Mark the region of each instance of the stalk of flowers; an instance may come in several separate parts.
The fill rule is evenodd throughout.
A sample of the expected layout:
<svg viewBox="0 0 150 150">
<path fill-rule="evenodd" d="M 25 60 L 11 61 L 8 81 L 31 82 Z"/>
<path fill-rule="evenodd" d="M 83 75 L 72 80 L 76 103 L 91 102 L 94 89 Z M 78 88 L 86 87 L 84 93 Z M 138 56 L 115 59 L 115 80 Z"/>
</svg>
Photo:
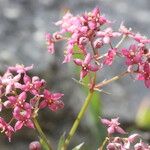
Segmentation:
<svg viewBox="0 0 150 150">
<path fill-rule="evenodd" d="M 90 12 L 85 12 L 84 14 L 75 16 L 68 12 L 64 15 L 62 19 L 55 23 L 58 27 L 59 25 L 61 29 L 53 34 L 48 33 L 46 38 L 49 52 L 54 54 L 55 50 L 54 44 L 60 40 L 66 40 L 66 47 L 64 53 L 64 59 L 63 63 L 68 63 L 72 61 L 81 68 L 80 74 L 80 78 L 79 83 L 89 88 L 89 93 L 68 135 L 62 148 L 62 150 L 66 150 L 70 141 L 74 134 L 92 98 L 93 93 L 96 91 L 102 91 L 102 87 L 129 74 L 135 74 L 137 80 L 143 80 L 147 88 L 150 88 L 150 51 L 148 47 L 150 43 L 150 39 L 148 39 L 144 36 L 140 35 L 139 33 L 135 33 L 130 29 L 126 28 L 122 23 L 119 28 L 118 31 L 114 31 L 111 26 L 112 22 L 107 19 L 104 15 L 101 15 L 99 8 L 96 8 Z M 105 80 L 97 83 L 96 73 L 100 71 L 107 66 L 111 66 L 117 57 L 118 56 L 126 60 L 124 64 L 127 67 L 124 72 L 111 78 L 112 79 Z M 121 45 L 127 37 L 131 40 L 131 44 L 129 48 L 121 47 Z M 90 80 L 86 86 L 82 80 L 87 76 L 89 76 Z M 118 39 L 118 42 L 114 44 L 114 40 Z M 55 38 L 56 34 L 59 38 Z M 80 57 L 80 58 L 76 55 L 77 53 Z"/>
<path fill-rule="evenodd" d="M 61 99 L 63 95 L 62 93 L 55 93 L 51 92 L 47 89 L 46 88 L 46 84 L 45 80 L 41 79 L 37 76 L 31 76 L 27 73 L 33 68 L 33 65 L 26 67 L 22 65 L 15 65 L 17 66 L 8 67 L 8 68 L 4 74 L 4 75 L 0 76 L 0 97 L 1 101 L 0 106 L 2 115 L 4 110 L 9 110 L 10 114 L 9 113 L 10 118 L 4 118 L 1 114 L 0 121 L 0 126 L 1 132 L 5 134 L 8 138 L 10 142 L 12 134 L 17 132 L 23 128 L 24 126 L 30 128 L 36 128 L 36 126 L 34 120 L 37 117 L 40 110 L 47 107 L 52 111 L 56 111 L 63 108 L 64 104 L 61 100 Z"/>
<path fill-rule="evenodd" d="M 135 33 L 130 29 L 126 28 L 122 23 L 117 31 L 113 31 L 111 26 L 112 22 L 102 15 L 99 9 L 95 8 L 92 12 L 86 12 L 81 15 L 74 16 L 68 11 L 61 20 L 55 23 L 58 26 L 60 26 L 60 30 L 51 35 L 47 34 L 46 40 L 48 41 L 48 50 L 51 46 L 50 54 L 55 52 L 54 46 L 57 41 L 62 40 L 66 40 L 65 57 L 63 63 L 67 63 L 73 60 L 76 65 L 81 66 L 80 80 L 91 72 L 96 72 L 102 69 L 106 66 L 110 66 L 116 58 L 116 56 L 125 58 L 125 63 L 127 66 L 127 71 L 136 74 L 136 79 L 144 81 L 146 87 L 149 88 L 150 86 L 150 75 L 149 71 L 150 65 L 150 51 L 148 47 L 150 43 L 150 39 L 148 39 L 144 36 L 140 35 L 139 33 Z M 128 48 L 122 47 L 124 48 L 119 48 L 125 38 L 123 37 L 127 37 L 131 39 L 131 46 Z M 79 60 L 75 54 L 82 56 L 83 60 Z M 113 45 L 115 37 L 119 42 Z M 111 48 L 106 49 L 104 45 L 107 45 Z M 106 53 L 103 52 L 105 48 Z M 59 38 L 53 38 L 57 36 Z M 83 64 L 82 61 L 86 61 Z M 94 65 L 91 64 L 96 64 Z"/>
<path fill-rule="evenodd" d="M 128 134 L 120 127 L 119 118 L 114 118 L 110 120 L 106 119 L 101 119 L 102 124 L 103 124 L 107 127 L 108 137 L 107 136 L 104 142 L 99 148 L 98 150 L 102 150 L 106 148 L 108 150 L 132 150 L 130 149 L 137 150 L 148 150 L 150 149 L 150 145 L 147 144 L 142 141 L 142 137 L 139 134 L 135 133 L 131 135 L 127 136 L 124 135 Z M 120 136 L 115 136 L 115 134 L 118 134 L 119 132 Z"/>
</svg>

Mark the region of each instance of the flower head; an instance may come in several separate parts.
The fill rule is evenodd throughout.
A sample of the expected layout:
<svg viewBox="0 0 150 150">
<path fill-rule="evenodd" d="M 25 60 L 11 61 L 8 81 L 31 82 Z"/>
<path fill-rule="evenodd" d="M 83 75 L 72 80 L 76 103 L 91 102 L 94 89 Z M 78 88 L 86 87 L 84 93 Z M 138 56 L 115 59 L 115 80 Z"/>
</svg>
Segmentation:
<svg viewBox="0 0 150 150">
<path fill-rule="evenodd" d="M 90 72 L 88 71 L 92 71 L 95 72 L 99 70 L 99 67 L 95 65 L 90 64 L 90 63 L 92 59 L 90 53 L 88 53 L 85 58 L 84 60 L 78 59 L 74 59 L 75 64 L 81 66 L 82 68 L 80 74 L 80 79 L 82 79 Z"/>
<path fill-rule="evenodd" d="M 62 109 L 64 107 L 64 103 L 60 100 L 64 94 L 60 93 L 52 93 L 49 91 L 45 89 L 44 92 L 43 96 L 44 94 L 44 100 L 41 102 L 39 107 L 42 108 L 48 107 L 49 109 L 53 111 L 57 111 L 58 109 Z"/>
<path fill-rule="evenodd" d="M 110 120 L 106 119 L 101 119 L 101 122 L 109 128 L 107 128 L 108 134 L 118 133 L 125 134 L 126 133 L 119 125 L 121 124 L 118 122 L 119 118 L 114 118 Z"/>
</svg>

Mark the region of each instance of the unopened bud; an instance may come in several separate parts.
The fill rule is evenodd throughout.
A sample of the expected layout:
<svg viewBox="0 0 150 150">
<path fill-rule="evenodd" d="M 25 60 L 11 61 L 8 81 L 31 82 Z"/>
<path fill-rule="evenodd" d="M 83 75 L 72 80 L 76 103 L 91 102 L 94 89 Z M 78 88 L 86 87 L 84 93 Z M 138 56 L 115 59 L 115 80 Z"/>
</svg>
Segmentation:
<svg viewBox="0 0 150 150">
<path fill-rule="evenodd" d="M 31 142 L 29 146 L 29 150 L 41 150 L 41 146 L 39 142 L 38 141 L 35 141 Z"/>
</svg>

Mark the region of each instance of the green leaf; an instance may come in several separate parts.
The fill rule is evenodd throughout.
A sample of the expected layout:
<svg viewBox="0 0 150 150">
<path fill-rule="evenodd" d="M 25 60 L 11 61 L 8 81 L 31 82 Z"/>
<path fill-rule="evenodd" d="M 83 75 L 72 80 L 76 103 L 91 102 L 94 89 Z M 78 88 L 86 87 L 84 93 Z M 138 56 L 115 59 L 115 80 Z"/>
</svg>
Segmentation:
<svg viewBox="0 0 150 150">
<path fill-rule="evenodd" d="M 81 150 L 81 149 L 84 144 L 84 142 L 80 144 L 73 148 L 72 150 Z"/>
<path fill-rule="evenodd" d="M 65 141 L 65 133 L 62 133 L 64 134 L 60 137 L 57 150 L 61 150 L 61 148 L 63 145 Z"/>
</svg>

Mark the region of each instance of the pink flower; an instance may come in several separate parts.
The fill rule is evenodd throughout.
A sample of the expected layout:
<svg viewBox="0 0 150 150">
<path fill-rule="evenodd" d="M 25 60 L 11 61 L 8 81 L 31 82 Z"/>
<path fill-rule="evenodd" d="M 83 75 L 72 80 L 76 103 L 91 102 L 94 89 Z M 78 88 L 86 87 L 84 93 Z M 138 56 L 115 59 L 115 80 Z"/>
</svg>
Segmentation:
<svg viewBox="0 0 150 150">
<path fill-rule="evenodd" d="M 124 48 L 122 50 L 122 55 L 125 56 L 126 60 L 126 65 L 131 66 L 137 64 L 138 65 L 142 63 L 143 50 L 135 45 L 131 45 L 128 50 Z"/>
<path fill-rule="evenodd" d="M 116 55 L 117 49 L 115 47 L 114 49 L 110 49 L 107 54 L 104 60 L 104 64 L 109 65 L 109 66 L 112 65 L 114 59 Z"/>
<path fill-rule="evenodd" d="M 7 67 L 9 68 L 7 69 L 11 72 L 15 72 L 19 74 L 22 73 L 26 73 L 28 71 L 33 69 L 33 65 L 26 67 L 24 65 L 16 64 L 16 66 Z"/>
<path fill-rule="evenodd" d="M 97 38 L 94 42 L 93 44 L 95 49 L 100 48 L 104 45 L 103 44 L 102 38 Z"/>
<path fill-rule="evenodd" d="M 78 59 L 74 59 L 75 64 L 81 66 L 82 68 L 80 74 L 80 80 L 84 78 L 89 72 L 90 71 L 91 71 L 95 72 L 99 70 L 99 67 L 97 66 L 91 65 L 90 63 L 92 59 L 90 53 L 88 53 L 85 58 L 84 60 Z"/>
<path fill-rule="evenodd" d="M 52 34 L 46 33 L 46 36 L 45 34 L 47 44 L 48 52 L 52 54 L 55 52 L 54 45 L 54 41 L 52 36 L 50 35 Z"/>
<path fill-rule="evenodd" d="M 146 87 L 149 88 L 150 88 L 150 63 L 146 62 L 145 63 L 141 65 L 138 72 L 139 72 L 137 78 L 139 80 L 144 80 L 145 84 Z"/>
<path fill-rule="evenodd" d="M 26 92 L 24 92 L 20 93 L 20 94 L 16 96 L 12 96 L 6 97 L 9 99 L 7 100 L 3 103 L 6 108 L 13 108 L 17 106 L 23 107 L 24 102 L 26 101 L 26 96 L 27 98 Z"/>
<path fill-rule="evenodd" d="M 74 16 L 69 12 L 68 12 L 63 16 L 62 20 L 60 20 L 54 24 L 57 25 L 61 26 L 61 30 L 60 33 L 62 33 L 62 34 L 66 32 L 68 32 L 72 33 L 76 30 L 81 26 L 81 20 L 79 16 Z"/>
<path fill-rule="evenodd" d="M 70 62 L 73 54 L 73 49 L 74 45 L 72 43 L 68 43 L 66 50 L 67 49 L 65 52 L 65 57 L 63 63 L 66 63 Z"/>
<path fill-rule="evenodd" d="M 46 90 L 44 90 L 44 94 L 42 95 L 44 95 L 44 99 L 40 104 L 39 108 L 43 108 L 48 107 L 49 109 L 53 111 L 57 111 L 58 109 L 62 109 L 64 107 L 64 103 L 60 100 L 64 94 L 58 93 L 51 93 L 50 91 Z"/>
<path fill-rule="evenodd" d="M 23 79 L 24 83 L 25 84 L 22 84 L 19 88 L 22 90 L 27 92 L 28 91 L 33 94 L 35 95 L 39 95 L 39 92 L 42 87 L 44 87 L 45 83 L 45 80 L 41 79 L 40 81 L 40 78 L 36 76 L 33 76 L 32 78 L 27 75 L 24 75 Z"/>
<path fill-rule="evenodd" d="M 106 44 L 110 43 L 111 38 L 113 37 L 117 37 L 121 35 L 119 32 L 113 32 L 112 28 L 107 28 L 103 31 L 99 31 L 96 33 L 99 38 L 100 36 L 103 40 L 103 43 Z"/>
<path fill-rule="evenodd" d="M 124 26 L 122 22 L 119 29 L 119 30 L 122 34 L 129 35 L 133 35 L 132 31 L 131 33 L 131 28 L 129 28 L 129 29 Z"/>
<path fill-rule="evenodd" d="M 123 138 L 124 145 L 124 149 L 125 148 L 128 150 L 130 149 L 131 143 L 134 143 L 138 138 L 139 140 L 140 135 L 135 133 L 135 134 L 130 135 L 128 138 Z"/>
<path fill-rule="evenodd" d="M 34 124 L 32 123 L 31 118 L 32 117 L 31 114 L 32 113 L 30 104 L 25 102 L 23 106 L 24 107 L 20 107 L 16 106 L 14 109 L 13 114 L 14 117 L 17 121 L 14 128 L 15 128 L 15 131 L 19 130 L 24 126 L 26 126 L 30 128 L 34 128 Z"/>
<path fill-rule="evenodd" d="M 134 144 L 134 149 L 137 150 L 150 150 L 150 145 L 143 143 L 145 142 L 140 141 L 140 142 L 135 145 Z"/>
<path fill-rule="evenodd" d="M 118 122 L 119 118 L 113 118 L 113 120 L 112 118 L 110 122 L 108 119 L 101 119 L 101 121 L 104 125 L 108 126 L 108 130 L 107 128 L 108 134 L 118 133 L 125 134 L 126 133 L 120 126 L 119 128 L 120 123 Z"/>
<path fill-rule="evenodd" d="M 2 117 L 0 117 L 0 129 L 2 129 L 2 131 L 0 132 L 4 133 L 5 133 L 5 134 L 8 138 L 8 139 L 10 143 L 12 134 L 14 131 L 13 127 L 6 123 Z"/>
<path fill-rule="evenodd" d="M 41 150 L 41 146 L 39 142 L 40 141 L 35 141 L 31 142 L 29 146 L 29 150 Z"/>
<path fill-rule="evenodd" d="M 132 35 L 133 39 L 142 44 L 145 44 L 150 43 L 150 39 L 149 38 L 148 40 L 146 36 L 142 36 L 141 34 L 137 33 L 138 34 L 134 34 L 133 37 Z"/>
<path fill-rule="evenodd" d="M 122 143 L 119 143 L 115 142 L 117 143 L 113 142 L 111 144 L 110 142 L 107 146 L 107 150 L 127 150 L 123 148 Z"/>
<path fill-rule="evenodd" d="M 8 93 L 12 92 L 13 89 L 18 87 L 18 84 L 20 83 L 18 83 L 21 77 L 21 74 L 20 73 L 15 76 L 11 75 L 13 74 L 7 71 L 1 79 L 2 85 L 5 86 L 6 86 L 5 91 L 5 95 L 10 94 Z"/>
</svg>

